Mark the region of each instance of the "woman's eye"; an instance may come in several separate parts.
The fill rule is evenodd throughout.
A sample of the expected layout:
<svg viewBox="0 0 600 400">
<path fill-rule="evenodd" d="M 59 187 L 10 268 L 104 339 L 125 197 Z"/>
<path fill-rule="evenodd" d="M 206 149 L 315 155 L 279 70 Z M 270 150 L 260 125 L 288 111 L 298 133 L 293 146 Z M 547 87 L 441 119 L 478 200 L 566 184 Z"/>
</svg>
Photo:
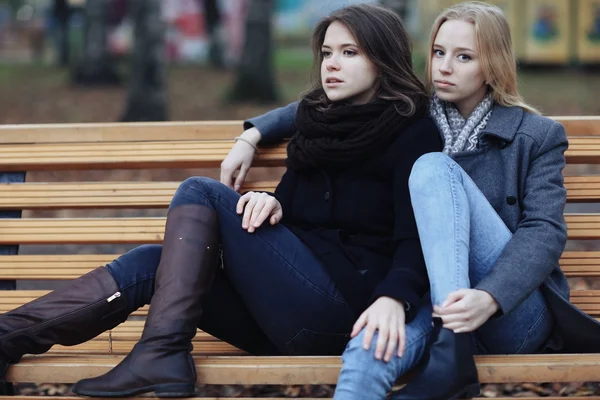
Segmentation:
<svg viewBox="0 0 600 400">
<path fill-rule="evenodd" d="M 434 49 L 433 52 L 434 55 L 440 57 L 444 55 L 443 51 L 438 49 Z"/>
<path fill-rule="evenodd" d="M 332 52 L 328 51 L 323 50 L 322 52 L 322 56 L 325 58 L 329 57 L 332 54 L 330 53 Z"/>
<path fill-rule="evenodd" d="M 467 55 L 461 54 L 462 55 L 458 55 L 460 56 L 458 57 L 460 61 L 467 61 L 471 60 L 471 57 Z"/>
<path fill-rule="evenodd" d="M 355 51 L 351 50 L 345 50 L 344 53 L 344 55 L 347 55 L 352 56 L 358 54 Z"/>
</svg>

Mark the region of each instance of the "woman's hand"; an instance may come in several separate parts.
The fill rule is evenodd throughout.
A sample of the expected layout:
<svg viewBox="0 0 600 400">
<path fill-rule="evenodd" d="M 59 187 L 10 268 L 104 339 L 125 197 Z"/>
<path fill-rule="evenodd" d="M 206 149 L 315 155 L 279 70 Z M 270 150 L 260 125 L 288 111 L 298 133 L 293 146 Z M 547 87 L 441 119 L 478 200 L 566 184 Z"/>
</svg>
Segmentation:
<svg viewBox="0 0 600 400">
<path fill-rule="evenodd" d="M 249 192 L 241 196 L 237 204 L 236 211 L 239 215 L 243 213 L 242 224 L 242 228 L 247 230 L 250 233 L 254 232 L 268 218 L 271 225 L 275 225 L 281 221 L 283 214 L 281 205 L 276 198 L 266 193 Z"/>
<path fill-rule="evenodd" d="M 384 359 L 387 363 L 391 360 L 397 347 L 398 358 L 403 355 L 405 347 L 405 312 L 403 303 L 393 298 L 384 296 L 379 298 L 368 308 L 363 312 L 354 325 L 351 333 L 351 337 L 356 337 L 365 326 L 363 345 L 364 350 L 369 350 L 375 331 L 378 331 L 378 335 L 375 353 L 375 359 Z"/>
<path fill-rule="evenodd" d="M 433 307 L 434 312 L 433 316 L 442 318 L 443 323 L 443 327 L 451 330 L 457 333 L 471 332 L 476 330 L 498 311 L 499 306 L 495 299 L 488 293 L 484 291 L 475 289 L 460 289 L 449 294 L 447 298 L 442 305 Z"/>
<path fill-rule="evenodd" d="M 224 184 L 238 192 L 241 188 L 245 180 L 252 163 L 256 150 L 252 145 L 256 146 L 260 140 L 261 136 L 257 128 L 254 127 L 247 130 L 240 136 L 243 140 L 238 140 L 234 145 L 226 157 L 221 164 L 220 182 Z M 233 177 L 237 171 L 237 177 Z"/>
</svg>

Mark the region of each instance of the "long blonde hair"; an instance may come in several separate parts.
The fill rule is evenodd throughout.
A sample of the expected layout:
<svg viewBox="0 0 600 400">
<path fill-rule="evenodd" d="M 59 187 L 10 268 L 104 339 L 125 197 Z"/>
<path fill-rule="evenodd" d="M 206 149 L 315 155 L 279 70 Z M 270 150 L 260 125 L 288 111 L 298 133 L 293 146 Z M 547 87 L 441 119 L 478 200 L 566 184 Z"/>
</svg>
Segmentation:
<svg viewBox="0 0 600 400">
<path fill-rule="evenodd" d="M 517 75 L 516 64 L 508 21 L 503 12 L 499 7 L 478 1 L 470 1 L 457 4 L 444 10 L 436 19 L 432 27 L 429 44 L 429 55 L 426 60 L 426 77 L 428 90 L 432 90 L 432 81 L 431 64 L 433 44 L 440 28 L 443 23 L 449 20 L 461 20 L 472 23 L 475 29 L 477 49 L 480 57 L 482 70 L 485 78 L 492 90 L 493 100 L 500 105 L 512 107 L 520 107 L 529 112 L 540 114 L 538 110 L 525 103 L 517 88 Z"/>
</svg>

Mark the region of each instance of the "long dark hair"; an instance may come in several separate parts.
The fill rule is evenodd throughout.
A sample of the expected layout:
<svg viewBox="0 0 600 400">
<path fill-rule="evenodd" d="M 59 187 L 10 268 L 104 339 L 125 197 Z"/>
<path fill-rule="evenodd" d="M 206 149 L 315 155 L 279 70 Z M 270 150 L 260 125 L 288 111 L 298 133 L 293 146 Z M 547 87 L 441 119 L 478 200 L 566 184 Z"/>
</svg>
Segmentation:
<svg viewBox="0 0 600 400">
<path fill-rule="evenodd" d="M 400 17 L 394 12 L 381 6 L 369 4 L 360 4 L 345 7 L 333 13 L 319 22 L 314 30 L 312 38 L 312 47 L 314 59 L 313 71 L 311 76 L 313 83 L 313 87 L 302 96 L 308 103 L 321 109 L 328 109 L 331 105 L 331 101 L 326 96 L 322 85 L 321 74 L 321 66 L 323 58 L 321 49 L 324 41 L 326 32 L 331 23 L 337 21 L 341 23 L 352 33 L 360 48 L 375 66 L 378 73 L 378 88 L 376 92 L 376 98 L 395 102 L 397 111 L 402 115 L 409 117 L 413 115 L 422 113 L 428 105 L 428 96 L 424 85 L 413 72 L 410 38 Z"/>
</svg>

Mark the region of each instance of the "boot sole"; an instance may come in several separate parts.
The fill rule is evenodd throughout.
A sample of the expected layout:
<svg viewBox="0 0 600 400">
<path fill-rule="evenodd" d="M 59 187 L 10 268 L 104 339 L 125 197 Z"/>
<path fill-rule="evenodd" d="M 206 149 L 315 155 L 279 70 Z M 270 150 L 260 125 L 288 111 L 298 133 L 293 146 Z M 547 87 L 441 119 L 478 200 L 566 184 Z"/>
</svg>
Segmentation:
<svg viewBox="0 0 600 400">
<path fill-rule="evenodd" d="M 129 397 L 151 392 L 155 392 L 155 395 L 160 398 L 172 398 L 195 397 L 195 385 L 191 384 L 158 384 L 140 388 L 118 392 L 96 391 L 73 391 L 78 395 L 90 397 L 97 397 L 116 398 Z"/>
</svg>

